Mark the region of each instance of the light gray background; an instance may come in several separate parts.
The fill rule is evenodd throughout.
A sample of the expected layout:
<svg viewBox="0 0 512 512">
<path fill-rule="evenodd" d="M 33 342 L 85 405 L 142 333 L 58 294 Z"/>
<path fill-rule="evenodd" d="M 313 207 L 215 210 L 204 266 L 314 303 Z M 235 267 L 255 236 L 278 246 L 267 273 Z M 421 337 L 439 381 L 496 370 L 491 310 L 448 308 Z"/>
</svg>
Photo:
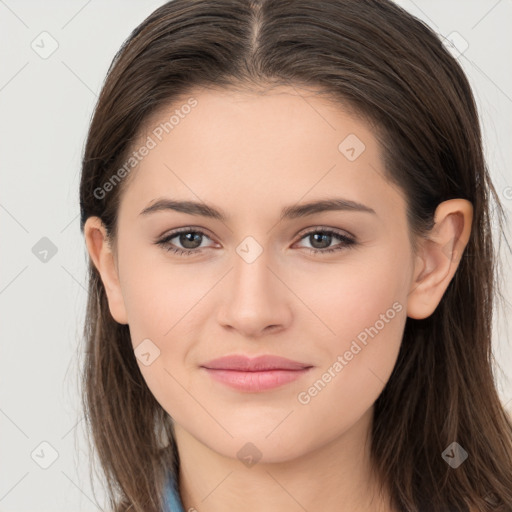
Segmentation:
<svg viewBox="0 0 512 512">
<path fill-rule="evenodd" d="M 76 354 L 85 308 L 86 249 L 79 227 L 78 191 L 81 154 L 93 108 L 112 57 L 133 28 L 163 2 L 155 0 L 112 0 L 32 1 L 0 0 L 0 224 L 1 228 L 0 303 L 1 310 L 0 405 L 0 511 L 97 511 L 87 473 L 89 456 L 83 436 Z M 512 209 L 512 113 L 511 32 L 512 6 L 511 0 L 435 0 L 402 0 L 397 2 L 446 37 L 456 31 L 469 45 L 459 58 L 469 77 L 477 99 L 483 123 L 486 155 L 497 187 L 509 215 Z M 503 373 L 498 373 L 498 386 L 503 402 L 512 406 L 512 351 L 510 341 L 510 290 L 506 296 L 508 304 L 496 321 L 494 353 Z M 57 253 L 44 264 L 31 250 L 45 236 L 56 246 Z M 39 35 L 46 30 L 59 45 L 56 51 L 45 60 L 30 46 L 45 37 L 45 50 L 51 47 L 49 37 Z M 509 259 L 503 283 L 510 288 L 511 276 Z M 39 465 L 50 463 L 53 449 L 57 458 L 46 470 Z M 97 498 L 103 507 L 105 497 L 98 486 Z"/>
</svg>

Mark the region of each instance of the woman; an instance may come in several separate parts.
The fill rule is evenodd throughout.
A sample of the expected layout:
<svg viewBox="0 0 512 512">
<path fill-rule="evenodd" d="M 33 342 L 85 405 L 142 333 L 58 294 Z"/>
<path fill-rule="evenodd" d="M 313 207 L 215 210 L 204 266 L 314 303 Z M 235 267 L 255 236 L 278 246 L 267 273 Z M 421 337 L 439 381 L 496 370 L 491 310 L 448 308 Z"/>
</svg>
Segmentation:
<svg viewBox="0 0 512 512">
<path fill-rule="evenodd" d="M 429 28 L 391 2 L 374 0 L 284 1 L 173 1 L 161 6 L 136 28 L 115 57 L 98 100 L 85 148 L 80 189 L 81 224 L 90 257 L 89 298 L 85 328 L 84 406 L 115 511 L 206 510 L 443 511 L 512 511 L 512 425 L 500 402 L 492 375 L 491 328 L 496 286 L 496 264 L 490 222 L 491 200 L 500 207 L 483 158 L 479 121 L 469 84 L 459 65 Z"/>
</svg>

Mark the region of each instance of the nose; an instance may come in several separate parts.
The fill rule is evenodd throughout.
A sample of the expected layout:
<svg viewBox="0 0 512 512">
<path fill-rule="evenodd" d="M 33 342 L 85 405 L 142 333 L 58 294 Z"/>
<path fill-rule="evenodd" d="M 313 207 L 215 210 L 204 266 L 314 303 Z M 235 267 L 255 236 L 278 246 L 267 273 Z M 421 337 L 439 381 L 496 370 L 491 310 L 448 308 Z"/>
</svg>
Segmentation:
<svg viewBox="0 0 512 512">
<path fill-rule="evenodd" d="M 224 328 L 237 331 L 242 336 L 249 338 L 256 338 L 285 329 L 289 326 L 292 316 L 291 304 L 290 302 L 292 295 L 278 269 L 268 256 L 268 252 L 264 251 L 251 264 L 235 253 L 233 263 L 233 267 L 225 287 L 222 291 L 224 295 L 218 313 L 218 321 Z"/>
</svg>

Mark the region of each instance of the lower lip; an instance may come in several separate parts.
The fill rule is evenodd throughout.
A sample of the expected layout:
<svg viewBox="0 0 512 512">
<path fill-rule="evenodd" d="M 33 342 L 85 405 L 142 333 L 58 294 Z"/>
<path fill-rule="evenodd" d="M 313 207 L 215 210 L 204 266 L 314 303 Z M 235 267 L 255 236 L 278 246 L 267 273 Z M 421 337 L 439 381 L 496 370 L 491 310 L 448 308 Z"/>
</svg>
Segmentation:
<svg viewBox="0 0 512 512">
<path fill-rule="evenodd" d="M 250 372 L 246 371 L 224 370 L 211 369 L 203 367 L 213 379 L 241 391 L 254 392 L 264 391 L 278 387 L 296 380 L 303 376 L 308 372 L 310 368 L 306 368 L 301 370 L 279 370 L 257 371 Z"/>
</svg>

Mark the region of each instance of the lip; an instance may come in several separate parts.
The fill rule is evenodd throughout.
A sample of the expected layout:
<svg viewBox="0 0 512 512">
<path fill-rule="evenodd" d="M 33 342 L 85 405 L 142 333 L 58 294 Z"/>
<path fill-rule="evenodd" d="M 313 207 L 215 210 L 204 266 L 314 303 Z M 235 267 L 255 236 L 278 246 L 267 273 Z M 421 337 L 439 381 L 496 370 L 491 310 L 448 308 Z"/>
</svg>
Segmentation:
<svg viewBox="0 0 512 512">
<path fill-rule="evenodd" d="M 253 392 L 260 392 L 278 387 L 296 380 L 307 373 L 313 367 L 311 365 L 276 356 L 267 355 L 251 358 L 241 355 L 232 355 L 210 361 L 201 366 L 213 379 L 240 391 Z"/>
<path fill-rule="evenodd" d="M 273 370 L 302 370 L 311 367 L 312 365 L 295 361 L 282 357 L 270 355 L 264 355 L 253 358 L 243 355 L 230 355 L 209 361 L 201 366 L 208 369 L 221 370 L 234 370 L 248 372 L 255 372 Z"/>
</svg>

